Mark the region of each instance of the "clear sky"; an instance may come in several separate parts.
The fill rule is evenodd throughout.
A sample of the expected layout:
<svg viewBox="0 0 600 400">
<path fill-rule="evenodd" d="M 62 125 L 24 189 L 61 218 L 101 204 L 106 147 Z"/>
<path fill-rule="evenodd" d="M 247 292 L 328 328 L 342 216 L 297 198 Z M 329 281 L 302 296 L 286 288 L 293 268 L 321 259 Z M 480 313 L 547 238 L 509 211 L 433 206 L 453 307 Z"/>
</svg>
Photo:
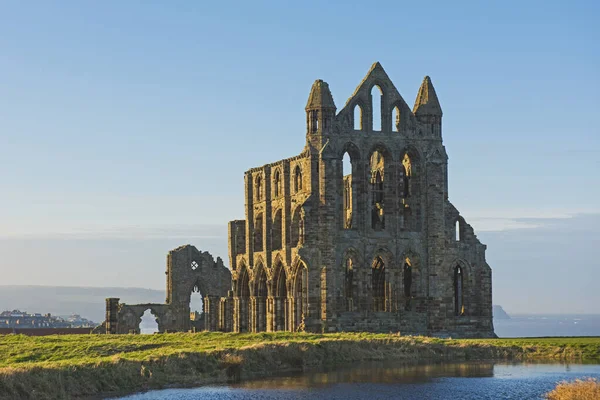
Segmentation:
<svg viewBox="0 0 600 400">
<path fill-rule="evenodd" d="M 449 156 L 450 198 L 488 246 L 488 259 L 494 271 L 494 302 L 513 312 L 598 312 L 600 271 L 598 248 L 600 241 L 600 26 L 600 1 L 533 1 L 490 2 L 308 1 L 197 2 L 193 1 L 0 2 L 0 284 L 23 284 L 164 287 L 164 260 L 168 250 L 186 242 L 226 258 L 226 221 L 243 217 L 243 171 L 299 153 L 305 143 L 305 102 L 314 79 L 327 80 L 339 110 L 375 61 L 380 61 L 406 101 L 412 104 L 424 75 L 430 75 L 444 110 L 443 135 Z"/>
</svg>

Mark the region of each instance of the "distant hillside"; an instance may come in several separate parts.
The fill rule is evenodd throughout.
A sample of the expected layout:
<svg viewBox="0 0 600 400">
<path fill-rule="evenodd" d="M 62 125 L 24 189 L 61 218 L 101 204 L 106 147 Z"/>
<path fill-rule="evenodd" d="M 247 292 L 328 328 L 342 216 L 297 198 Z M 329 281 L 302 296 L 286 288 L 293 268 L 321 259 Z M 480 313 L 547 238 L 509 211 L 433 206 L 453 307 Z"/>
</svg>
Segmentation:
<svg viewBox="0 0 600 400">
<path fill-rule="evenodd" d="M 142 303 L 165 303 L 165 291 L 138 288 L 94 287 L 67 287 L 45 286 L 0 286 L 0 311 L 17 309 L 33 313 L 50 313 L 54 315 L 68 315 L 75 313 L 95 322 L 103 322 L 105 315 L 105 298 L 110 297 L 120 298 L 122 302 L 131 304 Z"/>
<path fill-rule="evenodd" d="M 496 319 L 511 319 L 511 318 L 503 309 L 500 305 L 493 305 L 493 318 Z"/>
<path fill-rule="evenodd" d="M 0 311 L 17 309 L 33 313 L 50 313 L 54 315 L 69 315 L 74 313 L 96 322 L 104 322 L 105 312 L 105 298 L 110 297 L 120 298 L 122 302 L 131 304 L 144 303 L 165 303 L 165 291 L 152 289 L 105 287 L 68 287 L 46 286 L 0 286 Z M 507 313 L 498 305 L 493 305 L 493 319 L 510 319 Z"/>
</svg>

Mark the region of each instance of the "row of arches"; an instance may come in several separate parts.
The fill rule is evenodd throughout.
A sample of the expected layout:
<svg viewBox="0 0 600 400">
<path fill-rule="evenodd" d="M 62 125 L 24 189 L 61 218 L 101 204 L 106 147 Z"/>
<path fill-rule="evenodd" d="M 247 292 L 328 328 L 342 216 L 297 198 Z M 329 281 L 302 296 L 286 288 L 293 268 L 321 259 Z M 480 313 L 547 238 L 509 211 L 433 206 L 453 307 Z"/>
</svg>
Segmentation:
<svg viewBox="0 0 600 400">
<path fill-rule="evenodd" d="M 399 161 L 393 163 L 389 152 L 383 147 L 376 147 L 369 155 L 369 162 L 366 170 L 359 168 L 360 156 L 352 144 L 344 153 L 342 160 L 341 187 L 342 220 L 344 229 L 353 229 L 356 225 L 355 216 L 368 212 L 368 220 L 372 229 L 377 231 L 385 229 L 386 219 L 386 214 L 396 207 L 396 198 L 400 198 L 400 210 L 402 214 L 405 228 L 411 230 L 417 230 L 418 226 L 417 222 L 418 216 L 413 210 L 419 210 L 420 183 L 416 174 L 418 168 L 415 167 L 413 152 L 405 151 Z M 369 194 L 366 205 L 362 203 L 356 195 L 360 187 L 366 189 Z M 365 188 L 362 181 L 365 174 L 367 180 Z"/>
<path fill-rule="evenodd" d="M 242 266 L 240 270 L 238 279 L 234 282 L 234 290 L 236 297 L 236 310 L 233 315 L 237 323 L 238 332 L 291 331 L 303 330 L 305 317 L 308 313 L 308 270 L 304 262 L 299 262 L 292 275 L 288 277 L 286 270 L 280 263 L 275 268 L 272 279 L 268 279 L 265 269 L 262 265 L 258 266 L 253 280 L 250 280 L 250 274 L 246 267 Z"/>
<path fill-rule="evenodd" d="M 285 226 L 284 222 L 282 209 L 277 209 L 274 213 L 269 233 L 266 240 L 270 240 L 271 250 L 279 250 L 283 248 L 283 234 Z M 296 207 L 292 213 L 291 222 L 287 236 L 288 245 L 295 247 L 303 242 L 304 230 L 304 220 L 300 207 Z M 263 241 L 264 223 L 264 219 L 263 212 L 258 212 L 254 218 L 253 231 L 253 252 L 259 252 L 264 251 Z"/>
<path fill-rule="evenodd" d="M 386 110 L 386 104 L 384 99 L 385 94 L 381 86 L 374 84 L 369 92 L 370 107 L 368 107 L 358 99 L 354 106 L 353 111 L 353 130 L 366 131 L 369 127 L 371 131 L 382 131 L 386 130 L 384 125 L 388 120 L 391 124 L 391 132 L 399 132 L 401 125 L 401 117 L 402 101 L 399 100 L 392 104 L 391 112 Z M 370 110 L 370 115 L 365 111 Z M 389 113 L 390 118 L 387 117 Z"/>
<path fill-rule="evenodd" d="M 303 191 L 303 178 L 301 166 L 296 165 L 292 177 L 292 189 L 294 194 Z M 282 178 L 280 169 L 276 168 L 273 174 L 272 189 L 274 198 L 280 197 L 283 193 L 282 186 Z M 265 199 L 264 186 L 262 174 L 258 174 L 255 178 L 254 183 L 254 201 L 262 201 Z"/>
<path fill-rule="evenodd" d="M 392 312 L 401 309 L 412 312 L 414 299 L 424 295 L 420 286 L 420 272 L 413 259 L 407 256 L 402 261 L 402 266 L 399 271 L 386 257 L 379 255 L 375 256 L 369 265 L 365 265 L 366 268 L 360 268 L 360 259 L 351 253 L 344 260 L 344 283 L 345 311 L 359 311 Z M 464 267 L 458 264 L 453 268 L 452 281 L 452 292 L 455 316 L 465 315 L 465 285 L 466 281 Z"/>
</svg>

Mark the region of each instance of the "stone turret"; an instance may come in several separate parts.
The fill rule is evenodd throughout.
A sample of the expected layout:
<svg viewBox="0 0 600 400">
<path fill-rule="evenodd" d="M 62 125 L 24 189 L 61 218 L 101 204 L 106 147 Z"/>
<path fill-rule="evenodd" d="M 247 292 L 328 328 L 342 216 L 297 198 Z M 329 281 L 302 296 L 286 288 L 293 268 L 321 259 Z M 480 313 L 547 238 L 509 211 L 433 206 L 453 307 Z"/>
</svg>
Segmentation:
<svg viewBox="0 0 600 400">
<path fill-rule="evenodd" d="M 321 135 L 329 131 L 335 117 L 336 107 L 328 85 L 327 83 L 322 80 L 316 80 L 312 86 L 311 90 L 305 110 L 307 114 L 307 134 L 312 135 L 317 134 Z"/>
<path fill-rule="evenodd" d="M 443 114 L 436 92 L 429 76 L 426 75 L 419 89 L 415 103 L 413 108 L 413 112 L 419 122 L 427 124 L 430 129 L 430 133 L 437 137 L 441 137 L 441 119 Z"/>
</svg>

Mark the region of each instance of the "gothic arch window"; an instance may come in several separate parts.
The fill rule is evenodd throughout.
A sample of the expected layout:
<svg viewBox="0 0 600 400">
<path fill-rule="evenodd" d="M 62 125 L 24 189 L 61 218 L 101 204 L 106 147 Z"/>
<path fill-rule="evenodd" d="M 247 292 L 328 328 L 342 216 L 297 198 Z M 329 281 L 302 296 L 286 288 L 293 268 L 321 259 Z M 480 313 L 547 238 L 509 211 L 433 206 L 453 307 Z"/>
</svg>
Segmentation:
<svg viewBox="0 0 600 400">
<path fill-rule="evenodd" d="M 406 258 L 403 269 L 403 283 L 405 303 L 405 311 L 409 311 L 411 306 L 412 292 L 412 285 L 413 277 L 412 264 L 409 258 Z"/>
<path fill-rule="evenodd" d="M 354 311 L 354 298 L 353 294 L 354 290 L 354 268 L 353 261 L 351 257 L 346 260 L 345 271 L 345 289 L 346 307 L 346 311 Z"/>
<path fill-rule="evenodd" d="M 275 276 L 273 280 L 274 302 L 274 315 L 273 322 L 275 331 L 282 331 L 286 330 L 287 323 L 286 306 L 287 296 L 288 298 L 287 289 L 287 277 L 283 265 L 278 264 L 275 271 Z"/>
<path fill-rule="evenodd" d="M 354 166 L 352 158 L 348 152 L 345 152 L 342 161 L 342 195 L 343 211 L 342 220 L 344 229 L 353 229 L 353 204 L 355 200 L 354 197 L 354 187 L 355 185 L 353 172 Z"/>
<path fill-rule="evenodd" d="M 371 225 L 374 230 L 383 230 L 385 227 L 384 202 L 385 198 L 384 194 L 385 162 L 384 156 L 378 151 L 374 151 L 370 158 L 370 172 L 371 174 L 370 185 L 372 197 L 371 208 Z"/>
<path fill-rule="evenodd" d="M 294 171 L 294 192 L 297 193 L 302 190 L 302 184 L 303 186 L 302 177 L 302 173 L 301 169 L 299 165 L 297 165 Z"/>
<path fill-rule="evenodd" d="M 461 236 L 461 226 L 460 219 L 457 219 L 455 223 L 455 241 L 460 241 L 462 237 Z"/>
<path fill-rule="evenodd" d="M 282 248 L 282 231 L 283 227 L 282 222 L 282 213 L 281 209 L 276 211 L 273 221 L 271 237 L 272 243 L 272 250 L 278 250 Z"/>
<path fill-rule="evenodd" d="M 409 155 L 406 152 L 402 160 L 401 175 L 402 183 L 401 181 L 402 188 L 401 193 L 402 191 L 402 197 L 409 197 L 411 193 L 410 186 L 410 182 L 412 174 L 412 163 Z"/>
<path fill-rule="evenodd" d="M 255 252 L 263 251 L 263 215 L 264 214 L 260 213 L 256 216 L 254 223 L 254 245 L 253 247 Z"/>
<path fill-rule="evenodd" d="M 371 281 L 372 293 L 372 297 L 373 311 L 385 311 L 386 298 L 386 294 L 385 263 L 381 257 L 376 257 L 373 262 L 372 267 Z"/>
<path fill-rule="evenodd" d="M 392 112 L 392 131 L 395 132 L 399 132 L 400 130 L 400 111 L 398 106 L 395 106 Z"/>
<path fill-rule="evenodd" d="M 258 273 L 255 279 L 256 283 L 255 294 L 256 292 L 256 306 L 257 310 L 256 321 L 256 330 L 259 332 L 266 331 L 266 323 L 267 301 L 268 292 L 267 289 L 267 277 L 264 269 L 261 264 L 258 268 Z"/>
<path fill-rule="evenodd" d="M 280 172 L 278 168 L 275 172 L 274 177 L 273 183 L 274 187 L 273 192 L 274 190 L 274 197 L 279 197 L 280 195 L 280 193 L 281 177 Z"/>
<path fill-rule="evenodd" d="M 363 120 L 363 111 L 362 107 L 358 104 L 356 104 L 353 111 L 354 115 L 354 130 L 363 130 L 363 125 L 364 127 Z"/>
<path fill-rule="evenodd" d="M 382 123 L 383 95 L 383 91 L 379 85 L 375 85 L 371 88 L 371 92 L 372 108 L 371 106 L 372 114 L 372 131 L 382 131 Z"/>
<path fill-rule="evenodd" d="M 261 201 L 262 199 L 262 178 L 260 175 L 256 177 L 255 184 L 255 197 L 256 201 Z"/>
<path fill-rule="evenodd" d="M 303 229 L 303 224 L 300 207 L 297 207 L 294 211 L 292 215 L 292 219 L 290 227 L 289 241 L 290 247 L 295 247 L 299 245 L 302 239 Z"/>
<path fill-rule="evenodd" d="M 244 266 L 240 273 L 238 280 L 239 313 L 238 315 L 239 319 L 239 332 L 247 332 L 249 329 L 249 299 L 250 295 L 249 284 L 249 277 L 247 269 Z"/>
<path fill-rule="evenodd" d="M 464 303 L 464 275 L 462 267 L 459 265 L 457 265 L 454 270 L 454 292 L 455 314 L 456 316 L 464 315 L 465 310 Z"/>
</svg>

